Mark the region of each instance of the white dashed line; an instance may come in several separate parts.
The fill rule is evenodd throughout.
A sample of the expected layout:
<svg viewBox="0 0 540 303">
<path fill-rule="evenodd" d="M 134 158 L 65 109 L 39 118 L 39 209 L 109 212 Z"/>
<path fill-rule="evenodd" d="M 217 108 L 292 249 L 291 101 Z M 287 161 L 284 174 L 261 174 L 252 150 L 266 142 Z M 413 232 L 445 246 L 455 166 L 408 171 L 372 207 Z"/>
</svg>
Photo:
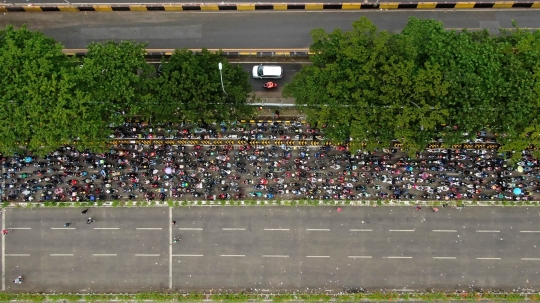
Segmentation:
<svg viewBox="0 0 540 303">
<path fill-rule="evenodd" d="M 497 230 L 478 230 L 475 232 L 484 233 L 498 233 L 501 231 Z"/>
<path fill-rule="evenodd" d="M 330 231 L 330 229 L 306 229 L 306 231 Z"/>
<path fill-rule="evenodd" d="M 348 256 L 348 258 L 357 259 L 357 258 L 360 259 L 370 259 L 373 257 L 371 256 Z"/>
<path fill-rule="evenodd" d="M 50 256 L 73 256 L 73 254 L 50 254 Z"/>
<path fill-rule="evenodd" d="M 243 228 L 222 228 L 222 230 L 227 231 L 243 231 L 247 229 Z"/>
<path fill-rule="evenodd" d="M 362 232 L 366 231 L 364 232 L 370 232 L 374 230 L 371 229 L 351 229 L 348 231 L 355 232 Z"/>
<path fill-rule="evenodd" d="M 431 230 L 434 232 L 457 232 L 457 230 Z"/>
<path fill-rule="evenodd" d="M 162 228 L 135 228 L 138 230 L 162 230 Z"/>
<path fill-rule="evenodd" d="M 202 231 L 204 229 L 202 228 L 179 228 L 179 230 L 182 230 L 187 231 L 191 230 L 196 231 L 194 230 L 198 231 Z"/>
<path fill-rule="evenodd" d="M 117 254 L 94 254 L 92 255 L 98 257 L 103 256 L 117 256 Z"/>
<path fill-rule="evenodd" d="M 263 230 L 268 231 L 288 231 L 291 229 L 268 229 L 266 228 Z"/>
<path fill-rule="evenodd" d="M 443 259 L 454 260 L 457 258 L 455 257 L 433 257 L 433 259 Z"/>
<path fill-rule="evenodd" d="M 245 255 L 219 255 L 222 257 L 245 257 Z"/>
<path fill-rule="evenodd" d="M 73 230 L 76 228 L 62 227 L 60 228 L 50 228 L 53 230 Z"/>
<path fill-rule="evenodd" d="M 540 258 L 521 258 L 521 260 L 530 261 L 540 261 Z"/>
<path fill-rule="evenodd" d="M 9 229 L 16 230 L 30 230 L 33 228 L 28 228 L 20 227 L 18 228 L 14 227 Z"/>
<path fill-rule="evenodd" d="M 331 256 L 305 256 L 308 258 L 328 258 Z"/>
<path fill-rule="evenodd" d="M 478 260 L 499 260 L 502 258 L 475 258 Z"/>
<path fill-rule="evenodd" d="M 135 256 L 142 257 L 158 257 L 161 255 L 159 254 L 135 254 Z"/>
<path fill-rule="evenodd" d="M 5 256 L 12 256 L 21 257 L 30 256 L 30 254 L 5 254 Z"/>
<path fill-rule="evenodd" d="M 391 232 L 413 232 L 416 230 L 414 229 L 410 230 L 388 230 Z"/>
<path fill-rule="evenodd" d="M 382 258 L 393 259 L 412 259 L 413 257 L 396 256 L 387 256 L 389 257 L 384 257 Z"/>
<path fill-rule="evenodd" d="M 290 256 L 288 255 L 264 255 L 261 257 L 272 258 L 287 258 Z"/>
<path fill-rule="evenodd" d="M 522 233 L 540 233 L 540 231 L 519 231 Z"/>
<path fill-rule="evenodd" d="M 92 228 L 95 230 L 117 230 L 120 228 Z"/>
<path fill-rule="evenodd" d="M 178 254 L 176 255 L 171 255 L 174 257 L 201 257 L 205 255 L 200 254 L 202 255 L 192 254 Z"/>
</svg>

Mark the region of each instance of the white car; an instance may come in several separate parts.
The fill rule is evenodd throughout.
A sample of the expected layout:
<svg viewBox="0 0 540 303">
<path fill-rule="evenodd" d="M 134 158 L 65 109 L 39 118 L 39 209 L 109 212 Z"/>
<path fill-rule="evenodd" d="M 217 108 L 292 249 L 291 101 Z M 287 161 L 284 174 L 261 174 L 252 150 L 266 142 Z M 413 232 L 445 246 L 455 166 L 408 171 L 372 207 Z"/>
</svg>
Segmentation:
<svg viewBox="0 0 540 303">
<path fill-rule="evenodd" d="M 258 79 L 281 79 L 283 75 L 283 69 L 281 66 L 269 65 L 264 65 L 260 65 L 254 66 L 252 70 L 252 74 L 253 78 Z"/>
</svg>

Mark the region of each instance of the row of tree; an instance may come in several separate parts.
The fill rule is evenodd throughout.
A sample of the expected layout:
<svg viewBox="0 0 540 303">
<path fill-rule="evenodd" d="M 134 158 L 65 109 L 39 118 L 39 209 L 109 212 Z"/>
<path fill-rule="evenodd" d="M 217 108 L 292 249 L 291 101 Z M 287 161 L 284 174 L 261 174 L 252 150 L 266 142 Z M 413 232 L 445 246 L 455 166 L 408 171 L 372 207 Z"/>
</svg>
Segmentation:
<svg viewBox="0 0 540 303">
<path fill-rule="evenodd" d="M 154 67 L 146 62 L 145 45 L 128 41 L 119 43 L 110 42 L 89 44 L 87 55 L 81 58 L 67 56 L 62 53 L 62 45 L 38 32 L 30 31 L 25 27 L 18 29 L 8 26 L 0 34 L 0 153 L 11 154 L 23 146 L 32 151 L 44 154 L 56 149 L 64 143 L 76 139 L 79 149 L 103 150 L 112 131 L 109 125 L 122 123 L 129 117 L 138 116 L 153 122 L 202 121 L 206 122 L 229 121 L 250 116 L 253 110 L 246 102 L 251 91 L 248 76 L 240 66 L 228 64 L 219 53 L 214 53 L 204 50 L 200 53 L 195 54 L 188 50 L 177 50 L 162 67 L 158 75 Z M 222 88 L 218 66 L 220 61 L 223 65 L 222 72 L 226 94 Z"/>
<path fill-rule="evenodd" d="M 517 28 L 511 31 L 501 31 L 500 35 L 492 35 L 487 31 L 446 31 L 441 22 L 411 18 L 402 32 L 398 34 L 378 30 L 367 18 L 363 17 L 354 23 L 350 31 L 336 30 L 328 34 L 322 29 L 312 30 L 313 43 L 311 47 L 313 65 L 304 67 L 285 88 L 285 95 L 295 97 L 297 104 L 306 104 L 308 116 L 312 122 L 327 126 L 327 136 L 336 141 L 347 141 L 351 138 L 351 145 L 355 150 L 365 145 L 369 150 L 388 146 L 390 140 L 399 140 L 411 151 L 423 149 L 434 139 L 441 139 L 447 144 L 461 143 L 464 139 L 476 137 L 476 133 L 484 129 L 499 135 L 497 139 L 506 151 L 525 149 L 530 144 L 540 145 L 540 121 L 538 117 L 540 106 L 540 32 Z"/>
</svg>

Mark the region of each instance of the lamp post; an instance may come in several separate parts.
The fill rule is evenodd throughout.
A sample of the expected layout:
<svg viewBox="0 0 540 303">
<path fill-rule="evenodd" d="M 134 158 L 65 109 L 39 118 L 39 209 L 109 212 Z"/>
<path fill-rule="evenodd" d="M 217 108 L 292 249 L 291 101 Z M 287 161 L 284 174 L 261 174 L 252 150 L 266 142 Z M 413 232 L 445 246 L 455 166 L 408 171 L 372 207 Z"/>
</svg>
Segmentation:
<svg viewBox="0 0 540 303">
<path fill-rule="evenodd" d="M 222 75 L 222 69 L 223 67 L 221 62 L 219 62 L 218 66 L 220 74 L 221 85 L 224 93 L 227 95 L 228 95 L 225 90 L 224 87 Z"/>
</svg>

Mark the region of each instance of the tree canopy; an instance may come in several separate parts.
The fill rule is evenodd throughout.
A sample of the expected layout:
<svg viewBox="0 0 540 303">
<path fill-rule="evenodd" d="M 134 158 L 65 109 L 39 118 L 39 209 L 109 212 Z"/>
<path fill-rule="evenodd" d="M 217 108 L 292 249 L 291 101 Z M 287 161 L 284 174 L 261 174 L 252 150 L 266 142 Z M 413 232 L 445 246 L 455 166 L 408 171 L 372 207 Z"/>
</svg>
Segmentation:
<svg viewBox="0 0 540 303">
<path fill-rule="evenodd" d="M 472 138 L 477 132 L 486 128 L 495 133 L 503 135 L 499 138 L 504 150 L 525 148 L 534 136 L 538 136 L 537 120 L 540 98 L 540 31 L 533 32 L 517 28 L 513 31 L 504 31 L 498 36 L 491 36 L 489 32 L 445 31 L 442 23 L 431 20 L 420 20 L 412 17 L 402 32 L 397 34 L 380 31 L 364 16 L 352 24 L 352 31 L 336 30 L 330 34 L 319 28 L 312 31 L 313 43 L 311 47 L 313 65 L 304 67 L 285 88 L 285 95 L 294 96 L 299 104 L 306 104 L 309 121 L 327 126 L 327 134 L 332 140 L 344 142 L 352 138 L 351 145 L 357 149 L 364 145 L 367 150 L 388 146 L 390 140 L 398 139 L 411 151 L 424 148 L 434 139 L 441 138 L 447 144 L 461 143 L 466 137 Z"/>
</svg>

